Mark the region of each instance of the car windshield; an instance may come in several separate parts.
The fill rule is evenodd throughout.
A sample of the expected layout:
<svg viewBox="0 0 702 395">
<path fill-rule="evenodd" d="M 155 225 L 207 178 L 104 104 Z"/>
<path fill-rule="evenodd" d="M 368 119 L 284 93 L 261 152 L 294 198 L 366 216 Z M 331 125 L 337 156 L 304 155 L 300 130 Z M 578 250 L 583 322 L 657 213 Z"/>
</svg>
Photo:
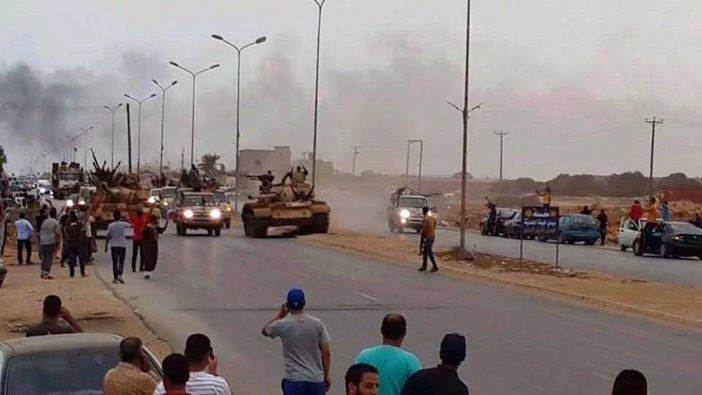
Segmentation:
<svg viewBox="0 0 702 395">
<path fill-rule="evenodd" d="M 405 197 L 400 199 L 400 207 L 421 208 L 425 207 L 428 205 L 426 199 L 417 197 Z"/>
<path fill-rule="evenodd" d="M 221 192 L 217 191 L 219 192 L 214 192 L 215 201 L 218 203 L 226 203 L 227 201 L 226 196 L 224 192 Z"/>
<path fill-rule="evenodd" d="M 702 235 L 702 229 L 699 228 L 691 224 L 687 223 L 681 223 L 669 223 L 669 225 L 672 229 L 674 233 L 698 235 Z"/>
<path fill-rule="evenodd" d="M 161 196 L 164 198 L 174 198 L 176 193 L 176 189 L 172 189 L 168 188 L 170 189 L 162 189 L 161 192 Z"/>
<path fill-rule="evenodd" d="M 582 216 L 573 216 L 572 218 L 572 222 L 574 225 L 587 226 L 592 226 L 596 225 L 596 221 L 593 217 L 584 215 Z"/>
<path fill-rule="evenodd" d="M 511 218 L 517 214 L 517 212 L 516 210 L 508 209 L 500 209 L 498 212 L 498 217 L 507 219 Z"/>
<path fill-rule="evenodd" d="M 21 395 L 44 394 L 58 395 L 69 394 L 102 394 L 102 380 L 106 372 L 118 363 L 118 354 L 115 346 L 98 348 L 64 351 L 57 353 L 47 353 L 18 356 L 10 359 L 7 380 L 7 395 Z"/>
<path fill-rule="evenodd" d="M 215 199 L 213 195 L 209 194 L 205 194 L 201 195 L 185 195 L 183 199 L 183 206 L 211 206 L 215 204 Z"/>
</svg>

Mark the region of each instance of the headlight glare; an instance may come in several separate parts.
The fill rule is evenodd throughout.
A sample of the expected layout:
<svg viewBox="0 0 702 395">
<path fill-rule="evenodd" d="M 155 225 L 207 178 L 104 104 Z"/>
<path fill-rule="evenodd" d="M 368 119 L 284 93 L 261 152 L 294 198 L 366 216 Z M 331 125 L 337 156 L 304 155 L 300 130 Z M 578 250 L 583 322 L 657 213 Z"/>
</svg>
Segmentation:
<svg viewBox="0 0 702 395">
<path fill-rule="evenodd" d="M 185 218 L 189 219 L 193 217 L 194 215 L 193 211 L 189 209 L 186 209 L 183 214 Z"/>
<path fill-rule="evenodd" d="M 221 211 L 217 209 L 214 209 L 210 211 L 210 217 L 214 219 L 219 219 L 221 216 Z"/>
<path fill-rule="evenodd" d="M 410 217 L 411 215 L 411 213 L 406 209 L 402 209 L 400 212 L 400 217 L 404 219 L 406 219 Z"/>
</svg>

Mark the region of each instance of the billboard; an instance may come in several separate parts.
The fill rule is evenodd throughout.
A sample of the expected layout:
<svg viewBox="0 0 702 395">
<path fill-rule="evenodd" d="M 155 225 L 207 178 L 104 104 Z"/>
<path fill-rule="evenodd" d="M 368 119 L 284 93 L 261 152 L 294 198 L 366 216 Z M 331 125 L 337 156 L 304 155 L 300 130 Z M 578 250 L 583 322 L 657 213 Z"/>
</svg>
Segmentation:
<svg viewBox="0 0 702 395">
<path fill-rule="evenodd" d="M 538 235 L 557 233 L 558 229 L 559 213 L 559 208 L 556 207 L 531 206 L 533 207 L 522 207 L 522 225 L 523 233 Z"/>
</svg>

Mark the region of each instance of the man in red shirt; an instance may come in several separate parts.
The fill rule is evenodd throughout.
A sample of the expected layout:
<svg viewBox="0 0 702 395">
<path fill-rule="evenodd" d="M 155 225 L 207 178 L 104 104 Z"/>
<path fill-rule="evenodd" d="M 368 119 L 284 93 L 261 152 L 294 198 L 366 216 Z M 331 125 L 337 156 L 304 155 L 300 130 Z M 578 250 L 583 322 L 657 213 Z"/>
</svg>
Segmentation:
<svg viewBox="0 0 702 395">
<path fill-rule="evenodd" d="M 635 200 L 633 204 L 630 209 L 629 214 L 630 219 L 634 221 L 638 224 L 638 222 L 641 218 L 643 214 L 643 210 L 640 204 L 639 200 Z"/>
<path fill-rule="evenodd" d="M 144 270 L 143 252 L 142 235 L 142 231 L 148 220 L 144 214 L 143 210 L 140 206 L 134 215 L 129 214 L 129 221 L 133 228 L 134 233 L 133 238 L 133 245 L 131 263 L 132 271 L 136 273 L 136 263 L 137 255 L 140 255 L 140 261 L 139 270 L 140 272 Z"/>
</svg>

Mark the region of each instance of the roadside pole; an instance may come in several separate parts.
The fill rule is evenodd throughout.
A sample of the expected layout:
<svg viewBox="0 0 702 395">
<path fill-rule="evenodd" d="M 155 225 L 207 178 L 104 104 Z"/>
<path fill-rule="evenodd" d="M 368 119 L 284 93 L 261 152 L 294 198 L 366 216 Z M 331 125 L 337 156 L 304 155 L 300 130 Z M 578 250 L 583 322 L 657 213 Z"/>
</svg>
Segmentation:
<svg viewBox="0 0 702 395">
<path fill-rule="evenodd" d="M 128 156 L 128 173 L 131 174 L 132 172 L 132 155 L 131 136 L 131 132 L 130 111 L 130 107 L 129 103 L 126 103 L 127 123 L 127 134 Z"/>
</svg>

